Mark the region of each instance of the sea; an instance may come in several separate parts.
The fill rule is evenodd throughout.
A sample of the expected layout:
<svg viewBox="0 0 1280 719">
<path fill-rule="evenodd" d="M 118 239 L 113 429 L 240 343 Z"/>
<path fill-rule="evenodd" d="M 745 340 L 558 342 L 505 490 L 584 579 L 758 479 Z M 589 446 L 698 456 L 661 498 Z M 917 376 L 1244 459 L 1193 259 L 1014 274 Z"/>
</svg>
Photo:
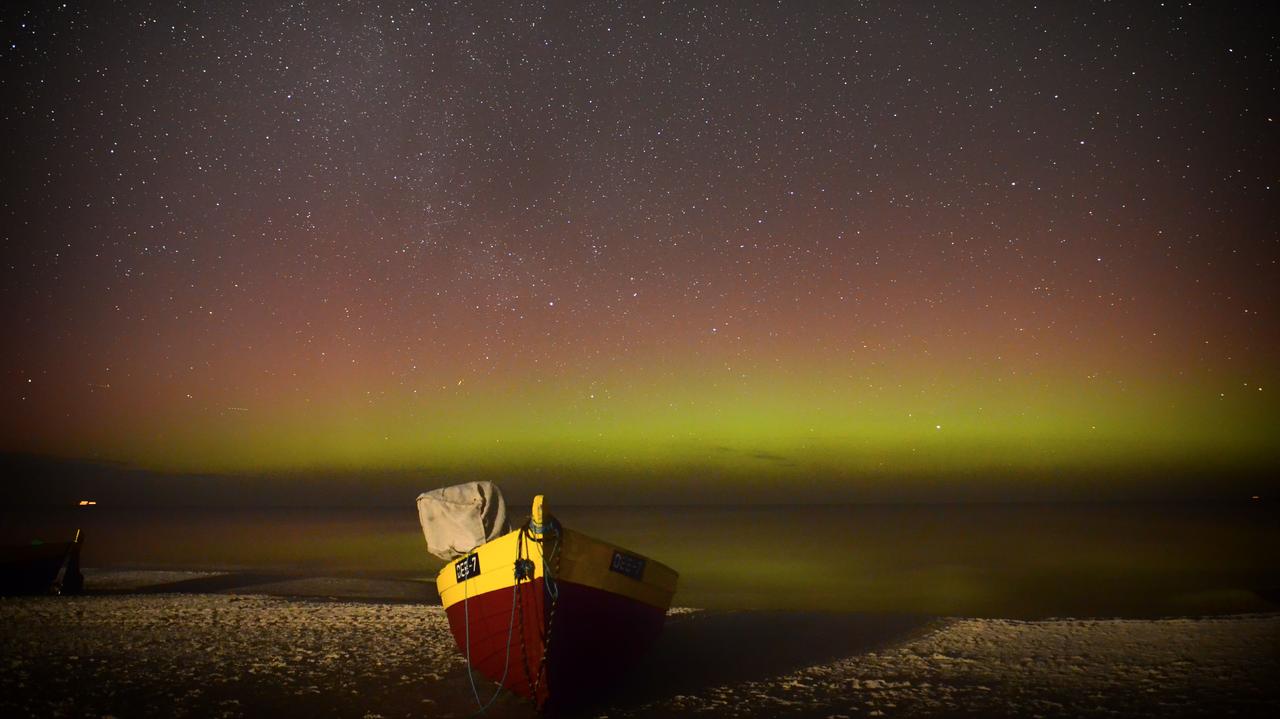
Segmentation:
<svg viewBox="0 0 1280 719">
<path fill-rule="evenodd" d="M 788 506 L 556 506 L 553 511 L 563 524 L 670 565 L 681 574 L 675 605 L 730 610 L 794 610 L 1018 618 L 1195 616 L 1280 610 L 1280 521 L 1272 503 L 1157 504 L 897 504 Z M 403 506 L 376 508 L 324 507 L 227 508 L 168 507 L 128 508 L 98 506 L 2 512 L 0 542 L 63 541 L 80 529 L 83 533 L 82 565 L 92 568 L 279 572 L 291 575 L 346 576 L 430 581 L 444 563 L 428 554 L 412 501 Z"/>
</svg>

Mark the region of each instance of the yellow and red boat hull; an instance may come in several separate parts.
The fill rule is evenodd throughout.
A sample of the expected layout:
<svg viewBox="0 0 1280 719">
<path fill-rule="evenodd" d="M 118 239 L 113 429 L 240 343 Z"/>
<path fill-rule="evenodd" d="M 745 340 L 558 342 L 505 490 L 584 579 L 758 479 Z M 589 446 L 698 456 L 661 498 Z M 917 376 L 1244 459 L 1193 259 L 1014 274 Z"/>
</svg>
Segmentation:
<svg viewBox="0 0 1280 719">
<path fill-rule="evenodd" d="M 658 637 L 676 587 L 677 573 L 663 564 L 595 538 L 556 526 L 553 521 L 543 536 L 523 528 L 497 538 L 445 566 L 438 576 L 437 586 L 457 644 L 475 670 L 513 692 L 534 700 L 539 705 L 567 705 L 595 694 L 618 678 Z M 523 560 L 522 577 L 517 579 L 517 560 Z"/>
</svg>

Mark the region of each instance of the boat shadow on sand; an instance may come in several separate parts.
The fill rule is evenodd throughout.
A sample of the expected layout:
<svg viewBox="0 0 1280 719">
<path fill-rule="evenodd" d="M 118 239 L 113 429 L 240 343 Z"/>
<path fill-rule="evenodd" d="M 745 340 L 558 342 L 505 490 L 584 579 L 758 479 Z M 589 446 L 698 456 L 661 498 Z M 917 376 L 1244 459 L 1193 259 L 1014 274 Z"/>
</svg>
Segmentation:
<svg viewBox="0 0 1280 719">
<path fill-rule="evenodd" d="M 904 642 L 936 626 L 937 618 L 907 615 L 851 614 L 784 611 L 727 611 L 711 610 L 671 615 L 653 648 L 616 684 L 609 687 L 581 687 L 584 693 L 551 715 L 565 719 L 584 719 L 605 716 L 662 716 L 661 704 L 678 695 L 705 695 L 710 688 L 774 678 L 801 669 L 850 657 Z M 470 716 L 475 709 L 463 670 L 452 671 L 446 698 L 436 705 L 443 715 Z M 495 719 L 512 719 L 535 716 L 531 702 L 504 691 L 484 714 Z M 492 685 L 486 681 L 485 691 L 492 691 Z"/>
<path fill-rule="evenodd" d="M 699 694 L 712 687 L 761 680 L 900 643 L 930 628 L 936 620 L 922 616 L 821 613 L 815 612 L 754 611 L 724 612 L 708 611 L 672 616 L 656 644 L 604 701 L 616 708 L 636 707 L 683 694 Z"/>
</svg>

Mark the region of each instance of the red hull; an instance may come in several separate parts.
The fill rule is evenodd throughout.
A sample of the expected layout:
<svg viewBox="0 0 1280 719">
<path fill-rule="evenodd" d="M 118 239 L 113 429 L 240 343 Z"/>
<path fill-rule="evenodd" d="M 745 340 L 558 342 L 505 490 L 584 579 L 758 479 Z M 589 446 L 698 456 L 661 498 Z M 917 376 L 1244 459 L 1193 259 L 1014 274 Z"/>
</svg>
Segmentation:
<svg viewBox="0 0 1280 719">
<path fill-rule="evenodd" d="M 511 622 L 513 589 L 499 589 L 454 604 L 446 610 L 457 645 L 467 655 L 467 633 L 470 632 L 470 659 L 475 670 L 511 691 L 534 700 L 539 704 L 569 705 L 593 695 L 613 682 L 645 652 L 661 632 L 665 614 L 662 609 L 610 592 L 562 580 L 556 582 L 559 592 L 551 625 L 550 651 L 542 680 L 537 681 L 546 642 L 546 623 L 552 606 L 541 577 L 529 582 L 522 582 L 515 621 Z M 508 660 L 507 636 L 511 637 Z"/>
<path fill-rule="evenodd" d="M 492 591 L 456 603 L 446 609 L 455 640 L 463 655 L 468 657 L 474 670 L 520 695 L 533 698 L 533 687 L 540 666 L 544 641 L 544 599 L 543 580 L 539 578 L 531 582 L 522 582 L 519 587 L 519 596 L 513 622 L 512 604 L 514 592 L 510 587 Z M 538 702 L 545 701 L 547 687 L 539 685 Z M 467 646 L 468 634 L 470 639 L 470 652 Z M 507 640 L 510 635 L 509 655 Z"/>
</svg>

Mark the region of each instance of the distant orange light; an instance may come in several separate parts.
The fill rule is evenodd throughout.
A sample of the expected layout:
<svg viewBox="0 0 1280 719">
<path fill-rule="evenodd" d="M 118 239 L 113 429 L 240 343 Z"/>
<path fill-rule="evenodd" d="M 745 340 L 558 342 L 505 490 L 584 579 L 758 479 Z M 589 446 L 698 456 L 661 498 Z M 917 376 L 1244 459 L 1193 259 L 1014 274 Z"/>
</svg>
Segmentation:
<svg viewBox="0 0 1280 719">
<path fill-rule="evenodd" d="M 1259 500 L 1260 498 L 1260 496 L 1258 495 L 1254 495 L 1250 498 L 1254 500 Z"/>
<path fill-rule="evenodd" d="M 79 500 L 79 506 L 92 506 L 96 505 L 96 501 L 88 500 Z"/>
</svg>

